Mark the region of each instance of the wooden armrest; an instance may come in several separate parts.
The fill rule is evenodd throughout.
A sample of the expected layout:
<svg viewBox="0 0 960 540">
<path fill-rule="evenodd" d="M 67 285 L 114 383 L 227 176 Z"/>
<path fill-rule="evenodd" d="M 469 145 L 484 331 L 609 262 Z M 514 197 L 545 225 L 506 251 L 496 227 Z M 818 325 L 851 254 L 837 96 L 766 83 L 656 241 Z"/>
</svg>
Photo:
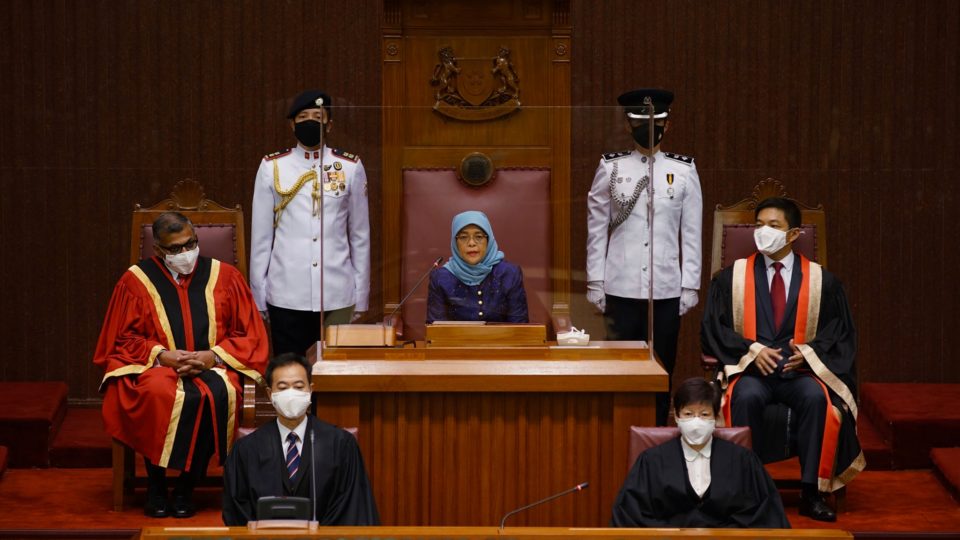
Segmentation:
<svg viewBox="0 0 960 540">
<path fill-rule="evenodd" d="M 243 396 L 240 427 L 251 428 L 255 426 L 256 396 L 256 392 L 257 384 L 255 380 L 247 376 L 241 375 L 243 391 Z"/>
<path fill-rule="evenodd" d="M 718 359 L 712 356 L 705 354 L 701 354 L 701 365 L 704 371 L 710 371 L 714 372 L 718 370 L 720 363 Z"/>
</svg>

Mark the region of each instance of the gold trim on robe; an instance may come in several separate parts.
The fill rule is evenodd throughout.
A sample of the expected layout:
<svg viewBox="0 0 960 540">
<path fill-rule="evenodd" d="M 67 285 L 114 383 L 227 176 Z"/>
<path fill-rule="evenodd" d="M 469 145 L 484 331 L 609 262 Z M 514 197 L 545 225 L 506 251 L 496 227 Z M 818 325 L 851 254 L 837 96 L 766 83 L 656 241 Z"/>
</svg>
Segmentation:
<svg viewBox="0 0 960 540">
<path fill-rule="evenodd" d="M 159 294 L 155 287 L 149 278 L 138 266 L 134 265 L 128 269 L 142 284 L 145 288 L 153 303 L 156 311 L 158 320 L 161 326 L 163 333 L 167 340 L 167 350 L 175 350 L 177 349 L 169 321 Z"/>
<path fill-rule="evenodd" d="M 205 298 L 207 306 L 208 322 L 208 345 L 212 347 L 216 343 L 217 333 L 217 322 L 216 303 L 214 295 L 214 291 L 218 281 L 220 269 L 220 261 L 216 259 L 211 259 L 211 266 L 207 284 L 205 288 Z"/>
<path fill-rule="evenodd" d="M 216 354 L 227 364 L 235 370 L 252 379 L 262 386 L 266 386 L 263 376 L 258 372 L 247 367 L 230 354 L 218 344 L 210 348 Z"/>
<path fill-rule="evenodd" d="M 178 377 L 175 396 L 161 457 L 157 465 L 167 469 L 174 443 L 182 411 L 185 398 L 185 393 L 183 385 L 183 379 Z"/>
<path fill-rule="evenodd" d="M 229 378 L 225 369 L 219 367 L 212 370 L 223 379 L 228 396 L 227 412 L 226 441 L 226 449 L 229 452 L 233 445 L 236 422 L 237 402 L 236 390 Z"/>
</svg>

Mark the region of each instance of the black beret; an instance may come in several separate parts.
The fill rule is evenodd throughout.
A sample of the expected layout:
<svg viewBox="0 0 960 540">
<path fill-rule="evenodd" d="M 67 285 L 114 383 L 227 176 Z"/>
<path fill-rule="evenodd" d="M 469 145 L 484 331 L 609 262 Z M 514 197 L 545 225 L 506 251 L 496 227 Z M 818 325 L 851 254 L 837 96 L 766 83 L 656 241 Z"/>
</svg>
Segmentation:
<svg viewBox="0 0 960 540">
<path fill-rule="evenodd" d="M 307 90 L 300 94 L 294 99 L 288 114 L 287 118 L 294 119 L 298 113 L 306 109 L 317 108 L 321 106 L 326 109 L 328 118 L 332 118 L 332 98 L 324 92 L 319 90 Z"/>
<path fill-rule="evenodd" d="M 635 118 L 644 118 L 649 115 L 649 111 L 645 111 L 643 107 L 645 97 L 650 97 L 655 111 L 655 118 L 665 118 L 668 114 L 674 97 L 673 93 L 667 90 L 659 89 L 639 89 L 624 93 L 618 97 L 618 103 L 623 106 L 628 117 Z"/>
</svg>

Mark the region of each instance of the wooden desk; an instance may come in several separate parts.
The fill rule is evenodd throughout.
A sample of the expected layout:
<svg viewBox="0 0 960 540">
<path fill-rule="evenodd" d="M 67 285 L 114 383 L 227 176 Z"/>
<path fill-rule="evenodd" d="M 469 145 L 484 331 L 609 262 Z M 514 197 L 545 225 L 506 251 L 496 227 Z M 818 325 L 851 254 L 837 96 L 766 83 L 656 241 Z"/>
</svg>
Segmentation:
<svg viewBox="0 0 960 540">
<path fill-rule="evenodd" d="M 304 530 L 268 530 L 250 531 L 245 527 L 151 527 L 142 529 L 141 540 L 180 538 L 219 538 L 266 537 L 278 539 L 307 538 L 388 538 L 393 539 L 416 538 L 455 538 L 463 540 L 498 538 L 535 538 L 539 540 L 553 538 L 581 538 L 585 539 L 619 537 L 671 539 L 700 538 L 739 538 L 788 539 L 803 538 L 830 539 L 849 539 L 854 537 L 849 533 L 841 530 L 825 529 L 631 529 L 537 528 L 507 527 L 501 531 L 494 527 L 320 527 L 312 531 Z"/>
<path fill-rule="evenodd" d="M 393 349 L 326 349 L 314 366 L 313 379 L 318 417 L 341 426 L 359 426 L 359 439 L 384 525 L 462 525 L 495 524 L 508 511 L 588 480 L 590 488 L 511 518 L 511 525 L 553 525 L 606 526 L 614 499 L 627 472 L 629 426 L 654 424 L 653 392 L 667 390 L 667 375 L 639 342 L 599 342 L 590 347 L 415 348 Z"/>
</svg>

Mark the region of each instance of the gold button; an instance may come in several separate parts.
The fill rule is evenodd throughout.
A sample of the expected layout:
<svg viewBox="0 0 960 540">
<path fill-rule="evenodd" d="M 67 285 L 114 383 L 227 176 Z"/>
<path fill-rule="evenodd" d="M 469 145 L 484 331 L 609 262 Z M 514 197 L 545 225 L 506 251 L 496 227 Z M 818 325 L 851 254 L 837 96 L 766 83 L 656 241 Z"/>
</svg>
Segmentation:
<svg viewBox="0 0 960 540">
<path fill-rule="evenodd" d="M 477 293 L 478 295 L 482 295 L 482 291 L 479 291 L 478 289 Z"/>
<path fill-rule="evenodd" d="M 483 312 L 482 311 L 477 314 L 481 317 L 483 316 Z"/>
<path fill-rule="evenodd" d="M 479 305 L 482 305 L 483 303 L 482 299 L 481 301 L 480 299 L 478 302 Z"/>
</svg>

